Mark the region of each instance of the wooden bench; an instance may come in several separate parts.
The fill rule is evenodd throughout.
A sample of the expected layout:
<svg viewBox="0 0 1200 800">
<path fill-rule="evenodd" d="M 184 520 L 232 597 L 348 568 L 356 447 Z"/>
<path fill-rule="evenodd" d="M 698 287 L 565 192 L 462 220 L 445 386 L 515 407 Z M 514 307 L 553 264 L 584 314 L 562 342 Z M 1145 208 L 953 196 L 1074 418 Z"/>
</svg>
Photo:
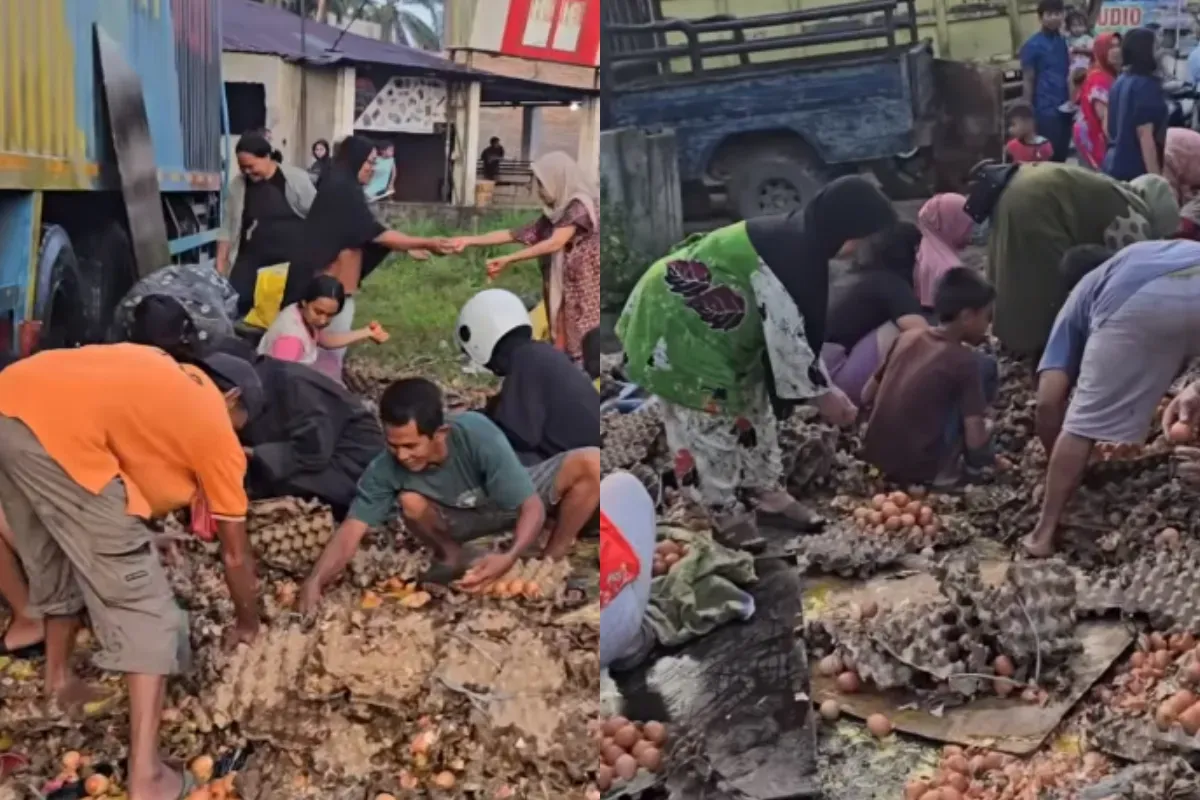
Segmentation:
<svg viewBox="0 0 1200 800">
<path fill-rule="evenodd" d="M 494 182 L 493 201 L 499 201 L 513 203 L 520 201 L 524 195 L 531 192 L 534 181 L 531 166 L 531 162 L 522 160 L 502 159 L 499 163 L 498 173 Z M 482 180 L 490 180 L 484 176 L 482 158 L 477 163 L 477 179 Z"/>
</svg>

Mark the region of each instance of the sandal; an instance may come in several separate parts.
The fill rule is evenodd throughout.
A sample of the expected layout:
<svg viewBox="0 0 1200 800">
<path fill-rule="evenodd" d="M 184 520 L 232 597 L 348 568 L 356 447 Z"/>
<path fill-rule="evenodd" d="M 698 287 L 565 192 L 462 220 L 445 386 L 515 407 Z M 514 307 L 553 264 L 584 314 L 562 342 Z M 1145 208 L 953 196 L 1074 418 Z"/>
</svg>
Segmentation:
<svg viewBox="0 0 1200 800">
<path fill-rule="evenodd" d="M 45 641 L 38 642 L 18 648 L 13 649 L 9 649 L 5 642 L 9 630 L 6 629 L 2 637 L 0 635 L 0 657 L 7 657 L 17 660 L 34 660 L 45 656 Z"/>
</svg>

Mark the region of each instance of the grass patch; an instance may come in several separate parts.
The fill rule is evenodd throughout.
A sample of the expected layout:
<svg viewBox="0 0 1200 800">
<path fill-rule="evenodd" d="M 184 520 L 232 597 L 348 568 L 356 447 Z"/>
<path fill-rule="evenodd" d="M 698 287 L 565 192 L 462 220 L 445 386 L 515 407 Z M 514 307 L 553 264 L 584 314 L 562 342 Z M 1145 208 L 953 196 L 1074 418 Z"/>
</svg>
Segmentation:
<svg viewBox="0 0 1200 800">
<path fill-rule="evenodd" d="M 512 266 L 493 284 L 488 284 L 485 266 L 490 257 L 518 249 L 517 244 L 500 248 L 472 248 L 457 256 L 435 257 L 425 262 L 418 262 L 401 255 L 391 257 L 364 282 L 357 299 L 356 325 L 363 325 L 372 320 L 380 322 L 390 333 L 390 340 L 381 346 L 363 342 L 351 349 L 354 357 L 415 369 L 450 382 L 479 382 L 486 379 L 463 375 L 459 351 L 454 343 L 453 328 L 462 305 L 477 292 L 489 286 L 508 289 L 533 305 L 541 298 L 541 274 L 537 262 L 528 262 Z M 530 220 L 536 210 L 497 214 L 482 221 L 477 232 L 517 227 Z M 466 235 L 473 232 L 449 229 L 432 222 L 412 222 L 399 227 L 405 232 L 422 236 L 445 236 Z"/>
</svg>

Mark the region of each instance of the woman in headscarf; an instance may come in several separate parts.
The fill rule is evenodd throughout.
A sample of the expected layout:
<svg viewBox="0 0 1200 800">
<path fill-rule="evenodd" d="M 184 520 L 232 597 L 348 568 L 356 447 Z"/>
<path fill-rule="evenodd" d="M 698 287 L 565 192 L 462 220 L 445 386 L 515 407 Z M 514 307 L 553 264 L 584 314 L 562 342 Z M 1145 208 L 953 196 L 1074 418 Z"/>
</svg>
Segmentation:
<svg viewBox="0 0 1200 800">
<path fill-rule="evenodd" d="M 494 279 L 512 264 L 536 258 L 549 258 L 542 275 L 545 303 L 553 343 L 578 362 L 582 359 L 582 340 L 588 332 L 599 325 L 600 307 L 600 239 L 599 194 L 595 184 L 568 154 L 553 151 L 533 162 L 532 169 L 544 208 L 541 217 L 514 231 L 499 231 L 455 240 L 456 244 L 464 246 L 496 246 L 516 242 L 527 246 L 522 250 L 490 260 L 487 266 L 489 279 Z"/>
<path fill-rule="evenodd" d="M 316 192 L 308 173 L 300 169 L 279 163 L 272 158 L 272 145 L 260 134 L 246 134 L 239 139 L 235 151 L 239 169 L 231 179 L 224 207 L 222 226 L 218 234 L 217 271 L 228 278 L 238 296 L 237 315 L 243 317 L 252 307 L 259 268 L 287 262 L 298 254 L 297 246 Z"/>
<path fill-rule="evenodd" d="M 669 445 L 681 485 L 694 477 L 718 532 L 731 541 L 757 541 L 753 519 L 744 514 L 739 495 L 748 492 L 761 518 L 803 529 L 818 527 L 821 520 L 786 491 L 775 408 L 786 411 L 792 404 L 814 400 L 826 419 L 842 425 L 853 423 L 858 410 L 830 381 L 818 357 L 825 340 L 830 259 L 853 253 L 859 241 L 893 225 L 897 217 L 892 205 L 876 187 L 857 176 L 847 176 L 828 184 L 802 209 L 789 214 L 756 218 L 691 238 L 646 270 L 629 298 L 616 329 L 626 351 L 629 377 L 661 400 Z"/>
<path fill-rule="evenodd" d="M 1161 176 L 1144 176 L 1128 185 L 1082 167 L 1054 164 L 1021 165 L 1000 195 L 992 215 L 988 251 L 988 278 L 998 290 L 993 331 L 1006 348 L 1020 355 L 1037 355 L 1044 348 L 1057 312 L 1066 295 L 1058 268 L 1064 254 L 1074 246 L 1088 244 L 1102 245 L 1114 251 L 1138 241 L 1171 237 L 1179 226 L 1179 208 L 1169 184 Z"/>
<path fill-rule="evenodd" d="M 916 256 L 923 237 L 919 228 L 911 223 L 900 222 L 868 238 L 856 254 L 856 265 L 844 283 L 835 287 L 831 293 L 826 340 L 821 352 L 821 358 L 835 386 L 842 390 L 853 403 L 860 406 L 862 390 L 903 330 L 928 327 L 913 285 Z"/>
<path fill-rule="evenodd" d="M 372 213 L 362 188 L 372 176 L 375 146 L 362 136 L 352 135 L 343 140 L 336 149 L 333 160 L 322 182 L 300 236 L 299 254 L 290 263 L 281 308 L 302 300 L 311 280 L 318 274 L 332 275 L 341 281 L 347 295 L 342 309 L 325 330 L 331 334 L 348 333 L 352 328 L 355 310 L 355 296 L 362 282 L 384 259 L 389 252 L 409 251 L 417 258 L 426 257 L 429 250 L 445 253 L 455 252 L 449 240 L 412 236 L 387 228 Z M 345 348 L 330 351 L 336 360 L 339 371 L 344 359 Z"/>
<path fill-rule="evenodd" d="M 194 264 L 180 264 L 161 268 L 136 283 L 118 305 L 115 311 L 110 340 L 116 342 L 130 341 L 163 349 L 179 360 L 189 360 L 200 357 L 213 343 L 235 335 L 234 322 L 237 318 L 238 296 L 228 281 L 208 267 Z"/>
<path fill-rule="evenodd" d="M 329 167 L 331 162 L 331 155 L 329 142 L 324 139 L 319 139 L 313 144 L 311 152 L 313 157 L 313 161 L 308 170 L 309 175 L 312 181 L 313 185 L 319 187 L 320 181 Z"/>
<path fill-rule="evenodd" d="M 1164 155 L 1164 176 L 1172 186 L 1180 205 L 1181 226 L 1178 232 L 1181 237 L 1195 240 L 1200 239 L 1200 133 L 1186 128 L 1171 128 L 1167 131 Z"/>
<path fill-rule="evenodd" d="M 1110 145 L 1103 163 L 1104 172 L 1117 180 L 1129 181 L 1144 174 L 1162 174 L 1168 110 L 1156 59 L 1157 34 L 1146 28 L 1137 28 L 1125 33 L 1121 46 L 1124 71 L 1114 82 L 1109 93 L 1107 129 Z"/>
<path fill-rule="evenodd" d="M 1074 127 L 1074 141 L 1082 164 L 1097 170 L 1102 168 L 1108 145 L 1108 114 L 1109 94 L 1122 65 L 1121 44 L 1121 33 L 1107 32 L 1097 36 L 1093 45 L 1093 59 L 1092 64 L 1079 90 L 1079 110 Z"/>
<path fill-rule="evenodd" d="M 924 308 L 933 309 L 936 286 L 943 275 L 951 269 L 962 266 L 960 252 L 970 244 L 974 222 L 964 211 L 966 199 L 963 195 L 954 193 L 937 194 L 924 204 L 918 213 L 918 223 L 922 236 L 917 258 L 914 281 L 919 301 Z"/>
</svg>

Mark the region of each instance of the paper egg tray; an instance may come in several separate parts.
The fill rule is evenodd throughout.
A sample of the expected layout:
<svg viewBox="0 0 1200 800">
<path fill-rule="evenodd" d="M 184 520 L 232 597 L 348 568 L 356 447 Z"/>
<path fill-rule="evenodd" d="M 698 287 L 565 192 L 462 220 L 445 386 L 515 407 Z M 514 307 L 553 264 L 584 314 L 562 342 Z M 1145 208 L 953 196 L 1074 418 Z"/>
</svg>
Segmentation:
<svg viewBox="0 0 1200 800">
<path fill-rule="evenodd" d="M 601 435 L 602 439 L 601 466 L 602 475 L 629 468 L 636 464 L 647 462 L 666 453 L 665 439 L 661 411 L 656 402 L 648 402 L 639 409 L 628 414 L 610 413 L 601 417 Z"/>
<path fill-rule="evenodd" d="M 936 570 L 944 597 L 922 603 L 903 604 L 879 616 L 863 620 L 833 620 L 817 623 L 825 627 L 825 639 L 834 642 L 838 650 L 847 654 L 859 675 L 882 689 L 912 685 L 922 674 L 940 683 L 951 679 L 950 690 L 970 697 L 984 688 L 985 680 L 956 677 L 968 673 L 991 676 L 993 659 L 1001 653 L 1011 656 L 1018 667 L 1018 680 L 1036 660 L 1036 650 L 1022 651 L 1019 646 L 1032 638 L 1029 617 L 1033 620 L 1042 649 L 1043 678 L 1053 675 L 1080 646 L 1073 635 L 1074 607 L 1064 609 L 1063 584 L 1066 566 L 1052 562 L 1013 566 L 1004 584 L 996 588 L 984 587 L 976 563 L 968 559 Z M 1044 590 L 1032 589 L 1040 579 L 1050 587 Z"/>
<path fill-rule="evenodd" d="M 1080 608 L 1086 613 L 1100 615 L 1119 610 L 1123 614 L 1140 616 L 1149 620 L 1156 630 L 1167 632 L 1183 632 L 1200 633 L 1200 598 L 1194 590 L 1200 577 L 1200 554 L 1194 546 L 1186 546 L 1177 551 L 1165 549 L 1144 553 L 1135 560 L 1085 577 L 1080 594 Z"/>
<path fill-rule="evenodd" d="M 526 601 L 553 600 L 561 596 L 565 589 L 573 568 L 568 560 L 537 559 L 519 560 L 516 565 L 492 585 L 490 595 L 502 599 L 521 597 Z M 497 590 L 507 586 L 510 591 L 501 595 Z"/>
<path fill-rule="evenodd" d="M 207 728 L 224 729 L 236 724 L 241 732 L 249 738 L 269 741 L 278 746 L 292 749 L 313 747 L 322 740 L 325 723 L 323 711 L 295 697 L 294 690 L 304 670 L 308 651 L 312 645 L 312 634 L 305 632 L 297 622 L 288 625 L 263 629 L 253 644 L 240 646 L 230 657 L 221 672 L 221 680 L 207 691 L 203 704 L 184 710 L 203 731 Z"/>
<path fill-rule="evenodd" d="M 335 530 L 331 508 L 318 502 L 289 497 L 258 501 L 252 504 L 247 519 L 247 529 L 251 544 L 260 559 L 271 566 L 292 573 L 307 573 L 319 557 Z"/>
<path fill-rule="evenodd" d="M 438 639 L 431 616 L 393 604 L 388 604 L 368 612 L 343 612 L 320 623 L 318 637 L 304 670 L 297 683 L 300 695 L 309 701 L 324 701 L 347 691 L 357 701 L 399 712 L 426 688 L 429 676 L 436 664 Z"/>
<path fill-rule="evenodd" d="M 851 523 L 833 522 L 820 533 L 801 537 L 796 540 L 796 552 L 802 567 L 808 570 L 845 577 L 864 578 L 898 562 L 907 554 L 921 552 L 927 547 L 936 549 L 951 547 L 969 540 L 972 534 L 969 526 L 960 520 L 950 517 L 942 517 L 942 528 L 932 537 L 917 541 L 903 536 L 866 532 Z"/>
</svg>

